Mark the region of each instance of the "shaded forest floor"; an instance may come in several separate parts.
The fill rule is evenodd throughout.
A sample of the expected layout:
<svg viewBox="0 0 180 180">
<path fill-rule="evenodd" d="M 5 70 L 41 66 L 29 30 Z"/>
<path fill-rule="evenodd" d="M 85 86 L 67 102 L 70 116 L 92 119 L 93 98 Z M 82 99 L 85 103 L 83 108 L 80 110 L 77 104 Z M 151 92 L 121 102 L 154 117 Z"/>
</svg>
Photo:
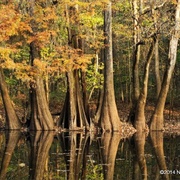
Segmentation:
<svg viewBox="0 0 180 180">
<path fill-rule="evenodd" d="M 173 107 L 173 108 L 168 105 L 165 107 L 164 114 L 164 127 L 165 133 L 171 133 L 176 135 L 180 135 L 180 107 Z M 121 121 L 125 122 L 127 121 L 130 109 L 130 105 L 123 103 L 118 103 L 118 108 L 119 114 L 121 118 Z M 146 120 L 148 123 L 153 113 L 154 109 L 154 105 L 152 104 L 148 104 L 146 107 L 145 112 Z"/>
<path fill-rule="evenodd" d="M 165 133 L 172 133 L 176 135 L 180 135 L 180 107 L 173 107 L 173 108 L 167 105 L 165 108 L 164 112 L 164 116 L 165 124 L 164 122 Z M 130 134 L 134 133 L 132 125 L 127 122 L 128 121 L 128 117 L 130 110 L 130 105 L 126 103 L 118 102 L 117 101 L 117 105 L 120 118 L 123 123 L 124 133 L 125 136 L 129 134 L 130 132 Z M 53 115 L 60 112 L 62 108 L 62 104 L 53 102 L 50 106 L 51 107 L 50 109 Z M 147 122 L 149 121 L 152 115 L 154 108 L 153 104 L 149 103 L 146 107 L 145 113 Z M 0 127 L 1 129 L 4 125 L 5 114 L 4 109 L 2 103 L 0 103 Z M 22 118 L 23 120 L 24 112 L 25 114 L 23 107 L 19 106 L 16 106 L 16 111 L 21 120 Z M 90 114 L 92 117 L 94 113 L 96 108 L 95 104 L 91 103 L 93 104 L 90 104 Z"/>
</svg>

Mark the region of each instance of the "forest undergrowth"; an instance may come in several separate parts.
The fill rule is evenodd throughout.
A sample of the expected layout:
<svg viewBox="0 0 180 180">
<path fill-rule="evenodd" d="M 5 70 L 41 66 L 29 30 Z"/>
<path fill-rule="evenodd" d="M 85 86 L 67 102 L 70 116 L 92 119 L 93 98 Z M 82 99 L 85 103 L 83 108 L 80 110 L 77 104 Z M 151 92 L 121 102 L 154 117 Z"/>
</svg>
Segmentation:
<svg viewBox="0 0 180 180">
<path fill-rule="evenodd" d="M 167 104 L 164 111 L 164 129 L 165 133 L 180 135 L 180 107 L 178 107 L 180 106 L 172 107 L 168 104 Z M 131 123 L 129 122 L 128 121 L 128 116 L 130 111 L 130 107 L 131 107 L 129 103 L 119 102 L 117 102 L 118 111 L 120 118 L 122 122 L 123 134 L 123 136 L 128 136 L 134 133 L 135 132 L 133 127 Z M 50 103 L 50 110 L 54 118 L 54 119 L 59 117 L 59 114 L 63 106 L 63 103 L 59 102 L 54 102 L 53 100 L 53 103 Z M 148 123 L 152 115 L 154 108 L 154 107 L 153 103 L 148 103 L 145 110 L 146 120 L 147 124 Z M 24 114 L 26 113 L 24 107 L 21 105 L 14 105 L 17 113 L 21 120 L 21 121 L 25 121 L 24 118 Z M 5 110 L 4 112 L 2 101 L 0 104 L 0 129 L 3 129 L 5 124 Z M 96 104 L 94 103 L 90 103 L 90 114 L 93 120 L 93 115 L 95 114 L 96 108 Z"/>
</svg>

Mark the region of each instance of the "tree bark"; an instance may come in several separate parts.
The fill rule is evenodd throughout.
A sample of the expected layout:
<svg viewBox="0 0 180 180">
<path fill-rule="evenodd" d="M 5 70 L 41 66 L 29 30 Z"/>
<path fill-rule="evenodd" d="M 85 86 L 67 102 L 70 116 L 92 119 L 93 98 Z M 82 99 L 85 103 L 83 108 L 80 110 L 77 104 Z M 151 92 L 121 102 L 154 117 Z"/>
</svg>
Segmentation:
<svg viewBox="0 0 180 180">
<path fill-rule="evenodd" d="M 129 118 L 128 118 L 131 123 L 134 123 L 135 115 L 136 108 L 138 99 L 139 99 L 140 91 L 139 74 L 139 69 L 140 51 L 140 44 L 141 46 L 140 37 L 139 19 L 139 16 L 137 0 L 133 0 L 132 2 L 133 12 L 133 39 L 134 43 L 132 57 L 133 64 L 132 71 L 132 106 L 129 114 Z"/>
<path fill-rule="evenodd" d="M 113 63 L 112 44 L 112 16 L 111 3 L 112 2 L 108 1 L 104 11 L 104 31 L 105 39 L 104 43 L 105 47 L 104 52 L 104 63 L 105 67 L 104 72 L 104 91 L 103 102 L 100 120 L 101 122 L 101 127 L 103 131 L 120 131 L 121 127 L 121 123 L 119 117 L 115 100 L 114 89 L 113 67 Z"/>
<path fill-rule="evenodd" d="M 164 122 L 163 112 L 167 95 L 169 89 L 170 83 L 174 69 L 176 61 L 177 53 L 177 49 L 179 37 L 180 25 L 180 0 L 178 0 L 176 9 L 175 18 L 175 25 L 170 42 L 169 47 L 168 62 L 164 76 L 161 89 L 156 105 L 154 112 L 151 118 L 150 125 L 150 130 L 163 130 L 163 126 Z"/>
<path fill-rule="evenodd" d="M 101 114 L 103 103 L 104 92 L 104 88 L 99 88 L 98 91 L 98 97 L 96 110 L 95 115 L 93 121 L 93 122 L 95 125 L 100 127 L 101 126 L 100 123 L 101 125 L 100 120 Z M 101 49 L 100 54 L 100 59 L 102 62 L 103 64 L 104 62 L 104 51 L 105 50 Z M 96 54 L 96 71 L 98 71 L 98 63 L 99 65 L 98 58 L 98 54 Z M 100 74 L 101 72 L 103 75 L 104 71 L 105 70 L 100 70 Z M 104 81 L 103 83 L 100 84 L 103 85 Z"/>
<path fill-rule="evenodd" d="M 6 121 L 5 128 L 8 129 L 20 129 L 21 127 L 21 123 L 16 113 L 11 100 L 10 97 L 7 86 L 7 84 L 6 84 L 4 75 L 3 70 L 4 69 L 0 68 L 0 86 L 1 94 L 6 115 Z"/>
<path fill-rule="evenodd" d="M 85 79 L 83 78 L 83 74 L 82 72 L 81 74 L 79 69 L 74 69 L 73 65 L 71 65 L 71 66 L 66 74 L 67 76 L 67 90 L 66 97 L 62 113 L 61 114 L 60 119 L 57 125 L 67 129 L 74 130 L 82 130 L 84 129 L 89 130 L 89 118 L 88 113 L 89 113 L 87 101 L 87 96 L 86 92 Z M 75 29 L 71 28 L 71 26 L 77 27 L 78 23 L 77 19 L 77 10 L 78 12 L 77 6 L 71 6 L 68 8 L 67 4 L 66 6 L 66 16 L 68 27 L 67 26 L 68 34 L 68 45 L 72 48 L 77 49 L 81 49 L 81 53 L 83 53 L 83 43 L 81 38 L 79 38 Z"/>
<path fill-rule="evenodd" d="M 145 130 L 146 119 L 145 118 L 145 107 L 147 96 L 148 85 L 149 71 L 150 63 L 153 55 L 154 49 L 156 38 L 157 37 L 154 37 L 151 43 L 147 57 L 146 62 L 144 69 L 144 77 L 142 90 L 141 90 L 139 98 L 137 102 L 136 110 L 135 115 L 134 127 L 138 130 L 136 131 L 141 131 Z"/>
<path fill-rule="evenodd" d="M 89 103 L 88 99 L 89 99 L 87 91 L 86 77 L 86 73 L 82 71 L 81 72 L 81 79 L 82 93 L 84 110 L 87 117 L 88 122 L 90 125 L 90 121 L 89 108 Z"/>
<path fill-rule="evenodd" d="M 156 85 L 156 98 L 158 99 L 159 94 L 161 89 L 161 81 L 159 69 L 159 41 L 157 37 L 157 40 L 155 44 L 155 71 Z"/>
<path fill-rule="evenodd" d="M 30 43 L 30 63 L 32 67 L 33 68 L 34 68 L 36 74 L 34 78 L 34 82 L 31 82 L 30 87 L 30 92 L 31 110 L 30 129 L 33 130 L 54 130 L 54 124 L 53 119 L 50 112 L 48 105 L 48 103 L 44 86 L 43 78 L 40 72 L 42 71 L 36 67 L 35 68 L 34 61 L 36 58 L 41 59 L 40 55 L 40 51 L 39 48 L 41 47 L 37 47 L 36 42 L 34 41 Z M 30 0 L 30 8 L 29 13 L 32 18 L 34 14 L 34 12 L 35 0 Z M 36 33 L 37 29 L 37 28 L 34 22 L 32 20 L 31 22 L 31 26 L 34 34 Z"/>
<path fill-rule="evenodd" d="M 156 39 L 154 55 L 156 56 L 154 56 L 155 58 L 155 65 L 154 63 L 155 68 L 155 72 L 156 86 L 156 98 L 157 100 L 161 89 L 161 80 L 159 68 L 159 39 L 157 35 L 157 39 Z M 152 7 L 152 14 L 154 22 L 154 27 L 156 32 L 158 32 L 158 28 L 157 13 L 155 9 L 156 1 L 157 0 L 153 0 L 151 3 Z"/>
<path fill-rule="evenodd" d="M 31 118 L 30 129 L 33 130 L 54 130 L 54 125 L 52 117 L 50 112 L 49 109 L 47 101 L 45 94 L 44 86 L 42 77 L 38 76 L 37 78 L 36 76 L 36 84 L 34 84 L 31 88 Z"/>
<path fill-rule="evenodd" d="M 133 34 L 134 40 L 133 57 L 133 100 L 136 101 L 138 100 L 140 93 L 139 76 L 139 67 L 140 51 L 140 34 L 139 30 L 140 32 L 139 23 L 139 14 L 138 9 L 137 0 L 133 0 L 132 7 L 133 5 L 133 18 L 134 26 L 133 24 L 134 32 L 133 30 L 134 36 Z"/>
<path fill-rule="evenodd" d="M 78 130 L 89 129 L 89 125 L 85 111 L 80 88 L 79 79 L 78 70 L 74 70 L 73 72 L 69 71 L 67 74 L 67 90 L 66 97 L 62 113 L 61 112 L 60 120 L 58 124 L 59 127 L 60 125 L 63 129 L 64 128 L 72 130 Z"/>
</svg>

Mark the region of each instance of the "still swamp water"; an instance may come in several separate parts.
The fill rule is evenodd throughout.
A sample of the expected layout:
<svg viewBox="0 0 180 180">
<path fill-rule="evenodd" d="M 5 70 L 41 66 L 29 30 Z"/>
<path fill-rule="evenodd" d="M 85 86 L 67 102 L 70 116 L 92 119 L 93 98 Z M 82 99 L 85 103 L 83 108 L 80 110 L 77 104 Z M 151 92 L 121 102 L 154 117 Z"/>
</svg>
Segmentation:
<svg viewBox="0 0 180 180">
<path fill-rule="evenodd" d="M 132 136 L 128 138 L 123 138 L 117 133 L 112 134 L 108 133 L 97 135 L 89 133 L 66 132 L 58 134 L 46 131 L 44 132 L 29 132 L 25 134 L 18 131 L 5 132 L 3 130 L 0 134 L 0 180 L 39 180 L 43 179 L 52 180 L 67 180 L 77 180 L 81 179 L 86 180 L 122 180 L 163 179 L 180 180 L 180 137 L 172 135 L 165 134 L 162 132 L 155 132 L 147 134 L 143 133 L 136 133 Z"/>
</svg>

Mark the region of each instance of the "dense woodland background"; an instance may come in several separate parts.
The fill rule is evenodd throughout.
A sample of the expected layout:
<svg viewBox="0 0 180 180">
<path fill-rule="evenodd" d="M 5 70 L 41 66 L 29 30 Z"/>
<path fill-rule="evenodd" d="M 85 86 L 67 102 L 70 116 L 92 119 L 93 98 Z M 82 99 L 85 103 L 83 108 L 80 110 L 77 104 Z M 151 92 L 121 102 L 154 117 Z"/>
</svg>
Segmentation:
<svg viewBox="0 0 180 180">
<path fill-rule="evenodd" d="M 122 124 L 120 120 L 131 122 L 138 131 L 146 129 L 146 119 L 151 130 L 162 130 L 164 122 L 163 112 L 165 105 L 171 111 L 179 109 L 180 91 L 180 52 L 178 44 L 180 25 L 179 9 L 180 2 L 172 0 L 153 0 L 149 1 L 137 0 L 129 0 L 112 1 L 102 0 L 98 1 L 90 0 L 74 1 L 66 0 L 54 0 L 50 1 L 42 0 L 13 0 L 9 1 L 1 0 L 0 6 L 0 85 L 2 98 L 1 103 L 2 123 L 5 123 L 6 129 L 20 129 L 26 126 L 32 130 L 51 130 L 63 128 L 74 130 L 84 129 L 89 130 L 95 125 L 99 126 L 105 131 L 120 131 Z M 150 118 L 145 117 L 145 104 L 155 106 Z M 126 113 L 125 117 L 119 117 L 117 107 L 120 112 L 125 111 Z M 129 107 L 129 112 L 126 112 L 124 107 Z M 55 120 L 52 118 L 56 115 L 60 115 Z"/>
</svg>

